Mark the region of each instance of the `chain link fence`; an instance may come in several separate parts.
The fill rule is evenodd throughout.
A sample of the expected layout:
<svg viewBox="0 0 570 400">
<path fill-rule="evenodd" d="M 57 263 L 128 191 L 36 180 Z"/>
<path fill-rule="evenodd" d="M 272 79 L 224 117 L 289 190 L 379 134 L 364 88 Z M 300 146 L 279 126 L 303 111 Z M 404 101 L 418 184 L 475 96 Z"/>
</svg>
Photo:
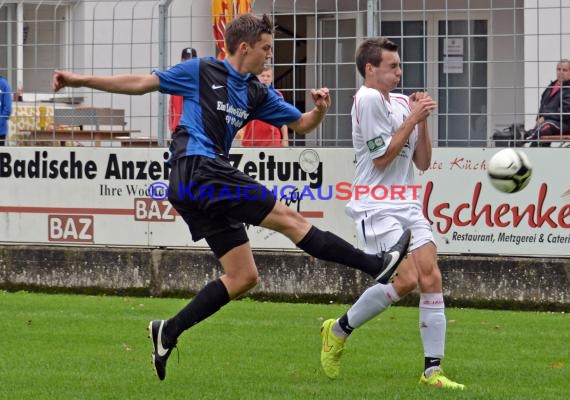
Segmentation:
<svg viewBox="0 0 570 400">
<path fill-rule="evenodd" d="M 325 85 L 331 89 L 334 103 L 321 127 L 306 137 L 289 132 L 291 146 L 351 147 L 351 98 L 362 83 L 354 64 L 354 53 L 359 43 L 366 37 L 381 35 L 389 37 L 399 44 L 403 68 L 403 78 L 397 90 L 407 94 L 417 90 L 427 90 L 438 101 L 438 110 L 430 120 L 430 131 L 436 147 L 468 146 L 521 145 L 522 133 L 509 140 L 509 131 L 522 132 L 534 127 L 541 94 L 555 77 L 558 60 L 570 57 L 570 0 L 359 0 L 258 0 L 251 2 L 253 12 L 271 14 L 277 26 L 274 42 L 275 85 L 289 102 L 304 110 L 313 107 L 307 90 Z M 136 96 L 127 96 L 82 89 L 70 89 L 55 95 L 51 90 L 51 77 L 53 69 L 66 69 L 88 74 L 146 74 L 155 69 L 167 68 L 179 61 L 181 48 L 194 47 L 200 56 L 217 56 L 211 2 L 200 0 L 144 1 L 0 1 L 0 20 L 5 21 L 0 29 L 0 75 L 6 77 L 12 88 L 14 102 L 8 140 L 9 145 L 58 145 L 147 146 L 164 145 L 169 135 L 166 119 L 167 97 L 159 93 Z M 504 140 L 493 141 L 494 132 L 506 132 Z M 562 126 L 562 133 L 570 134 L 570 126 Z"/>
</svg>

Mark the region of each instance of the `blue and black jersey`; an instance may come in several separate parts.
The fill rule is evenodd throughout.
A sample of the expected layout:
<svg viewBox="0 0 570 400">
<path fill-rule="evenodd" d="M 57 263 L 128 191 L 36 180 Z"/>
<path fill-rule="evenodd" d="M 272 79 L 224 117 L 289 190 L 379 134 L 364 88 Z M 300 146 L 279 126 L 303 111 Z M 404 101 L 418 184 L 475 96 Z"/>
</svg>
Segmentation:
<svg viewBox="0 0 570 400">
<path fill-rule="evenodd" d="M 171 161 L 187 156 L 198 155 L 214 158 L 218 155 L 228 156 L 232 141 L 238 130 L 250 120 L 259 119 L 276 126 L 281 126 L 298 120 L 302 113 L 282 98 L 276 90 L 263 84 L 252 74 L 241 75 L 226 61 L 209 57 L 198 59 L 191 59 L 176 65 L 165 71 L 154 71 L 160 80 L 160 92 L 183 96 L 183 111 L 180 123 L 188 133 L 178 131 L 171 148 Z"/>
</svg>

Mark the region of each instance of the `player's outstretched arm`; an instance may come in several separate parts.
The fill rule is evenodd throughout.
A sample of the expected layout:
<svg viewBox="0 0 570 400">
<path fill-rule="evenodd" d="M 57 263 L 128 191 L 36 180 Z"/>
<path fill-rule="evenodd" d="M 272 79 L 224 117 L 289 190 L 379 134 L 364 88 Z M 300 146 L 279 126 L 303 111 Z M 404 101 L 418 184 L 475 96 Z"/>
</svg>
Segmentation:
<svg viewBox="0 0 570 400">
<path fill-rule="evenodd" d="M 288 125 L 299 134 L 306 134 L 310 132 L 318 126 L 324 118 L 331 104 L 331 100 L 328 88 L 321 88 L 320 90 L 312 89 L 311 94 L 315 106 L 311 111 L 303 113 L 299 119 Z"/>
<path fill-rule="evenodd" d="M 132 95 L 139 95 L 155 91 L 159 89 L 159 77 L 153 74 L 143 75 L 125 75 L 103 76 L 93 76 L 77 74 L 72 72 L 55 70 L 52 79 L 52 89 L 56 92 L 66 87 L 85 87 L 112 93 L 118 93 Z"/>
</svg>

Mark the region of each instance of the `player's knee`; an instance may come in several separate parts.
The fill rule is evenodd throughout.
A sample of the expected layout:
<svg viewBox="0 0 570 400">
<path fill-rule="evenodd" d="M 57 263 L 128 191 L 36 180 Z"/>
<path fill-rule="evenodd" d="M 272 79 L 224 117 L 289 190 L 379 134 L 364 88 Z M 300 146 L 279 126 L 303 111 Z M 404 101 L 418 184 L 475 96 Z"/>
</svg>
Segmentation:
<svg viewBox="0 0 570 400">
<path fill-rule="evenodd" d="M 296 212 L 293 212 L 290 217 L 291 221 L 291 226 L 294 231 L 306 231 L 310 225 L 308 221 L 300 214 Z"/>
<path fill-rule="evenodd" d="M 247 292 L 256 286 L 259 282 L 259 277 L 257 272 L 250 271 L 252 272 L 243 273 L 237 274 L 226 274 L 226 278 L 228 285 L 232 288 L 232 292 L 237 296 L 241 295 Z"/>
<path fill-rule="evenodd" d="M 305 218 L 299 213 L 290 208 L 278 203 L 270 215 L 271 222 L 268 227 L 290 236 L 299 231 L 306 231 L 309 224 Z"/>
<path fill-rule="evenodd" d="M 258 273 L 256 272 L 258 271 L 247 274 L 244 275 L 241 280 L 241 284 L 245 292 L 246 291 L 250 290 L 259 284 L 260 280 Z"/>
<path fill-rule="evenodd" d="M 302 223 L 305 221 L 304 217 L 300 214 L 292 209 L 284 206 L 279 211 L 282 217 L 282 218 L 285 222 L 285 224 L 291 227 Z"/>
<path fill-rule="evenodd" d="M 421 271 L 419 279 L 420 288 L 424 291 L 437 291 L 441 290 L 442 284 L 442 280 L 441 273 L 439 269 L 435 263 L 434 265 Z"/>
<path fill-rule="evenodd" d="M 403 297 L 415 290 L 418 284 L 418 275 L 415 264 L 412 259 L 408 256 L 402 263 L 398 269 L 397 277 L 394 282 L 394 288 L 399 296 Z"/>
</svg>

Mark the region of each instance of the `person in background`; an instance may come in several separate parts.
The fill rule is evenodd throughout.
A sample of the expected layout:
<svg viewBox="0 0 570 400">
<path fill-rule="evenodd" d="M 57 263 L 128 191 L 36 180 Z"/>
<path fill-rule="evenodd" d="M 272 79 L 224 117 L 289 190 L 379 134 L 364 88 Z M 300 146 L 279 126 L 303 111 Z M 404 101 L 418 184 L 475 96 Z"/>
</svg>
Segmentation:
<svg viewBox="0 0 570 400">
<path fill-rule="evenodd" d="M 174 132 L 179 124 L 180 119 L 182 114 L 183 104 L 183 97 L 176 95 L 171 95 L 169 98 L 168 123 L 169 129 L 172 132 Z M 181 62 L 194 58 L 198 58 L 197 52 L 194 48 L 190 47 L 182 49 L 181 56 Z"/>
<path fill-rule="evenodd" d="M 0 146 L 4 146 L 5 144 L 8 132 L 8 122 L 10 118 L 12 111 L 12 90 L 7 80 L 2 76 L 0 76 Z"/>
<path fill-rule="evenodd" d="M 249 147 L 288 147 L 288 129 L 286 125 L 284 125 L 280 128 L 274 126 L 266 123 L 260 120 L 252 120 L 237 134 L 240 135 L 242 140 L 242 146 Z M 270 66 L 266 65 L 261 74 L 256 75 L 260 82 L 268 86 L 271 86 L 273 82 L 273 70 Z M 282 97 L 281 92 L 277 91 Z"/>
<path fill-rule="evenodd" d="M 529 133 L 525 140 L 530 141 L 530 146 L 534 147 L 538 146 L 541 137 L 547 135 L 551 135 L 570 134 L 570 60 L 566 59 L 562 59 L 557 63 L 556 74 L 556 79 L 549 83 L 549 84 L 542 94 L 540 104 L 535 126 Z M 549 142 L 539 144 L 549 146 Z"/>
</svg>

